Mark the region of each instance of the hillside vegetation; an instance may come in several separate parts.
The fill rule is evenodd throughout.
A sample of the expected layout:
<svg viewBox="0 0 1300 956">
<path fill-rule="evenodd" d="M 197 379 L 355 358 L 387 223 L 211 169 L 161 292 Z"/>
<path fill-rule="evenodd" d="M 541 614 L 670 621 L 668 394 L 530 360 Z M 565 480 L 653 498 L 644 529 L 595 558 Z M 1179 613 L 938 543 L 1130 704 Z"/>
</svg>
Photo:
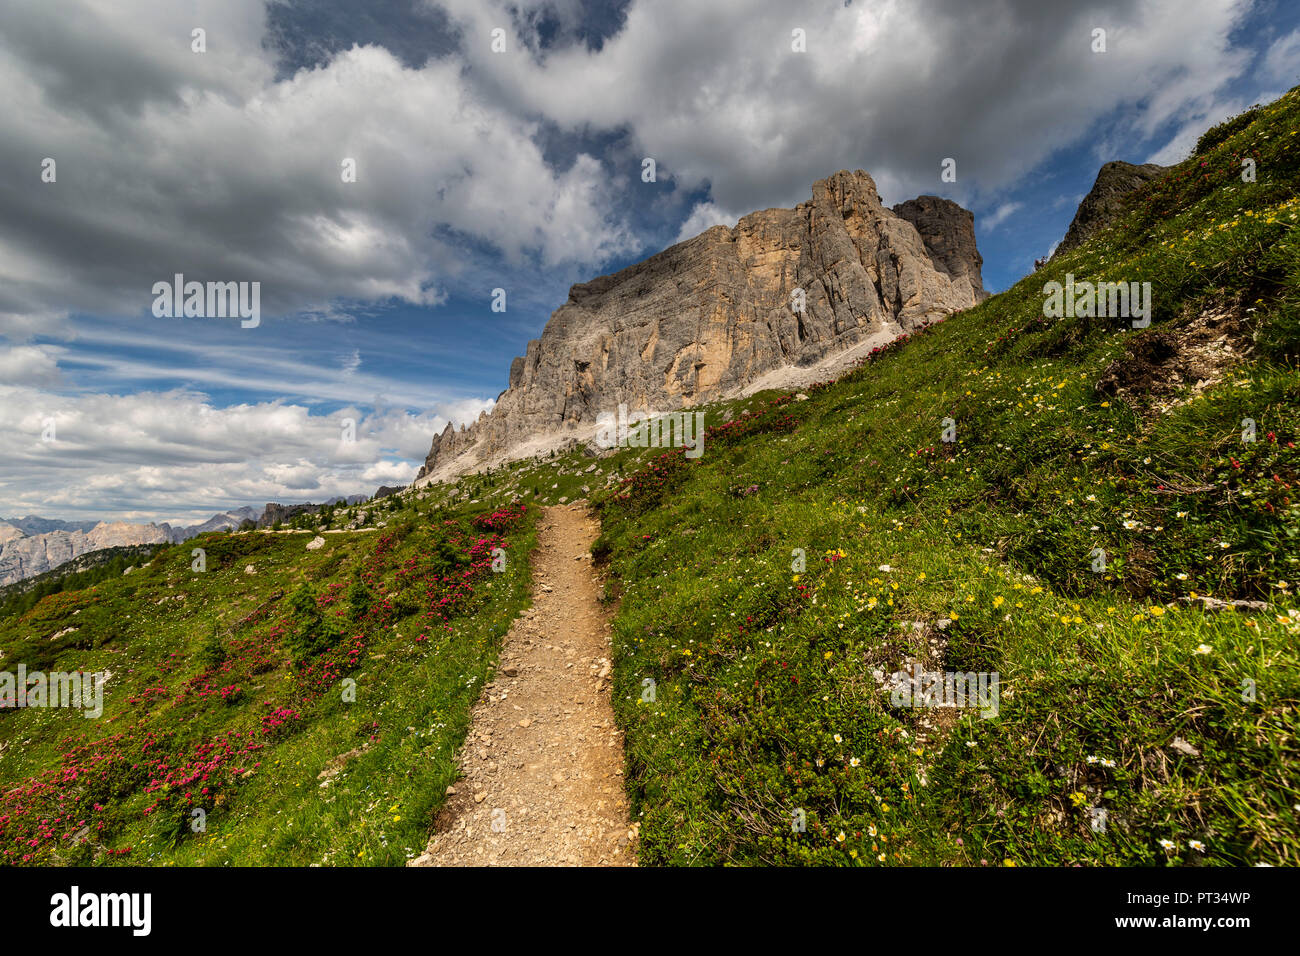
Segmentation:
<svg viewBox="0 0 1300 956">
<path fill-rule="evenodd" d="M 861 369 L 806 396 L 760 396 L 710 434 L 700 460 L 663 452 L 601 501 L 606 531 L 598 548 L 623 584 L 616 630 L 616 705 L 627 732 L 629 783 L 641 824 L 640 860 L 649 864 L 792 863 L 995 865 L 1300 863 L 1300 621 L 1294 596 L 1300 555 L 1297 350 L 1300 341 L 1300 99 L 1295 91 L 1201 144 L 1204 150 L 1134 196 L 1124 220 L 1006 292 L 877 354 Z M 1152 326 L 1136 331 L 1127 319 L 1044 318 L 1044 283 L 1079 280 L 1153 283 Z M 1000 712 L 892 706 L 889 679 L 911 659 L 928 671 L 998 672 Z M 1245 158 L 1255 160 L 1256 182 L 1241 179 Z"/>
<path fill-rule="evenodd" d="M 78 590 L 126 573 L 138 564 L 145 563 L 166 545 L 134 545 L 108 548 L 85 553 L 49 571 L 0 587 L 0 616 L 25 613 L 47 596 L 66 590 Z"/>
<path fill-rule="evenodd" d="M 312 533 L 212 533 L 160 551 L 145 565 L 95 586 L 48 595 L 35 605 L 0 618 L 0 657 L 6 670 L 107 672 L 102 714 L 93 720 L 73 708 L 26 708 L 0 712 L 0 862 L 7 864 L 363 865 L 399 864 L 423 851 L 435 814 L 457 773 L 456 750 L 466 731 L 470 706 L 491 673 L 502 635 L 527 598 L 533 512 L 526 508 L 443 507 L 442 499 L 425 495 L 386 505 L 377 525 L 322 535 L 323 544 L 309 550 Z"/>
</svg>

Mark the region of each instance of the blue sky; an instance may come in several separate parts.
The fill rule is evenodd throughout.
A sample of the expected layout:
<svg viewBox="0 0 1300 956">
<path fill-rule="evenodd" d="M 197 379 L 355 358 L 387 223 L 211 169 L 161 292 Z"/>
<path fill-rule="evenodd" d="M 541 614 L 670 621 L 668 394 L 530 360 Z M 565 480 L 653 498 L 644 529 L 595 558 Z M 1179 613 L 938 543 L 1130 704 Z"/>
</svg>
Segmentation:
<svg viewBox="0 0 1300 956">
<path fill-rule="evenodd" d="M 1266 0 L 1127 0 L 1050 4 L 1034 0 L 787 3 L 777 1 L 375 0 L 365 3 L 233 0 L 176 4 L 158 0 L 66 0 L 40 5 L 0 0 L 0 215 L 0 425 L 13 442 L 0 469 L 0 515 L 190 521 L 236 505 L 319 499 L 411 480 L 436 430 L 477 417 L 505 386 L 509 366 L 577 282 L 615 271 L 711 225 L 809 198 L 812 182 L 845 167 L 871 172 L 887 205 L 930 192 L 972 208 L 987 289 L 1005 290 L 1060 238 L 1103 161 L 1172 162 L 1184 157 L 1203 128 L 1300 83 L 1300 4 Z M 151 285 L 179 272 L 192 279 L 261 282 L 263 321 L 246 330 L 236 320 L 155 318 Z M 338 170 L 347 157 L 357 161 L 357 182 L 344 184 Z M 657 182 L 641 182 L 643 158 L 656 158 Z M 940 181 L 940 163 L 956 158 L 957 182 Z M 490 310 L 494 288 L 506 289 L 507 312 Z M 39 178 L 46 158 L 57 160 L 56 182 Z M 805 30 L 807 52 L 790 49 L 794 28 Z M 356 422 L 357 442 L 339 440 L 346 420 Z M 1094 51 L 1094 30 L 1106 30 L 1106 52 Z M 491 50 L 497 28 L 506 50 Z"/>
</svg>

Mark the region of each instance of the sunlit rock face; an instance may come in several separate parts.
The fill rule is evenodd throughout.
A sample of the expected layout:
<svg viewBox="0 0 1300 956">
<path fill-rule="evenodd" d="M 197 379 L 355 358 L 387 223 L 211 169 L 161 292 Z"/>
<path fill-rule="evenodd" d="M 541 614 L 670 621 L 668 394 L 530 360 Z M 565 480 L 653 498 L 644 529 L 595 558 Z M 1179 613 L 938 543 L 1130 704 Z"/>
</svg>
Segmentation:
<svg viewBox="0 0 1300 956">
<path fill-rule="evenodd" d="M 417 482 L 453 477 L 550 435 L 588 431 L 599 416 L 624 404 L 631 410 L 673 411 L 727 395 L 775 368 L 808 365 L 871 337 L 894 336 L 985 299 L 971 213 L 948 200 L 923 196 L 890 209 L 883 207 L 873 179 L 863 171 L 841 171 L 813 185 L 811 199 L 791 209 L 767 209 L 742 217 L 734 228 L 718 226 L 614 274 L 573 286 L 567 302 L 554 312 L 543 332 L 510 367 L 509 385 L 492 410 L 466 429 L 448 428 L 435 439 Z"/>
<path fill-rule="evenodd" d="M 165 543 L 171 540 L 170 528 L 166 525 L 101 522 L 88 532 L 60 530 L 26 536 L 18 529 L 0 522 L 0 585 L 5 585 L 48 571 L 86 553 L 112 547 Z"/>
</svg>

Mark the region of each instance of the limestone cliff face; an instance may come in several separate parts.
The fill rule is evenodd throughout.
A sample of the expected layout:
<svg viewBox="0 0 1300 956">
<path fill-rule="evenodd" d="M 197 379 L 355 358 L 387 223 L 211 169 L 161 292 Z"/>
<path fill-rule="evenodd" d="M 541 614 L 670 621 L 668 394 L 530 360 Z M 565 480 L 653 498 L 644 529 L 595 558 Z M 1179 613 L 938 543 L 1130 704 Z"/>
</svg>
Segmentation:
<svg viewBox="0 0 1300 956">
<path fill-rule="evenodd" d="M 976 248 L 973 213 L 950 200 L 932 196 L 922 196 L 894 206 L 893 212 L 913 224 L 921 237 L 936 270 L 949 277 L 955 287 L 961 288 L 963 282 L 968 286 L 973 299 L 977 302 L 989 297 L 982 285 L 982 257 Z"/>
<path fill-rule="evenodd" d="M 166 543 L 171 539 L 171 529 L 166 525 L 101 522 L 89 531 L 54 531 L 29 536 L 7 523 L 0 523 L 0 585 L 9 584 L 55 568 L 83 554 L 107 548 L 131 545 Z"/>
<path fill-rule="evenodd" d="M 467 429 L 448 427 L 435 439 L 417 482 L 456 475 L 543 437 L 593 426 L 598 415 L 624 403 L 632 410 L 670 411 L 707 401 L 739 389 L 774 368 L 807 365 L 873 337 L 897 335 L 984 299 L 971 213 L 946 200 L 925 196 L 889 210 L 882 205 L 872 178 L 864 172 L 842 171 L 813 185 L 811 200 L 790 209 L 769 209 L 744 216 L 733 229 L 720 225 L 615 274 L 571 287 L 568 302 L 554 312 L 543 332 L 511 366 L 508 387 L 492 410 Z M 798 289 L 804 290 L 804 311 L 793 308 Z"/>
</svg>

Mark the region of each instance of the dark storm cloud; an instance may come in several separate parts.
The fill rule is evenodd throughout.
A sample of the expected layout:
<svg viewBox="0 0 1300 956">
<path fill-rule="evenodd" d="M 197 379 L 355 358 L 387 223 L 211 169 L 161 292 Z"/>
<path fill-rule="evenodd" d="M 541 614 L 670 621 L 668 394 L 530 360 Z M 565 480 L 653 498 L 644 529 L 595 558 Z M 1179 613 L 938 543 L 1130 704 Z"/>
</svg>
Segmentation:
<svg viewBox="0 0 1300 956">
<path fill-rule="evenodd" d="M 1086 134 L 1098 120 L 1123 111 L 1134 138 L 1164 123 L 1196 119 L 1214 105 L 1215 91 L 1249 65 L 1250 53 L 1231 47 L 1228 36 L 1251 4 L 1238 0 L 1112 0 L 1082 6 L 1018 0 L 987 4 L 956 0 L 840 5 L 678 0 L 633 4 L 621 31 L 597 52 L 575 47 L 539 58 L 518 57 L 495 63 L 485 37 L 500 18 L 490 6 L 463 0 L 444 0 L 464 37 L 463 54 L 474 70 L 493 73 L 484 90 L 511 111 L 540 113 L 563 125 L 628 128 L 638 149 L 658 160 L 664 173 L 686 187 L 710 183 L 714 202 L 732 214 L 806 198 L 809 183 L 839 168 L 858 166 L 873 172 L 888 199 L 938 190 L 941 160 L 957 159 L 958 184 L 947 191 L 970 203 L 1007 187 L 1058 149 L 1094 149 Z M 792 52 L 791 31 L 805 30 L 807 53 Z M 1093 52 L 1093 30 L 1106 30 L 1106 53 Z"/>
</svg>

